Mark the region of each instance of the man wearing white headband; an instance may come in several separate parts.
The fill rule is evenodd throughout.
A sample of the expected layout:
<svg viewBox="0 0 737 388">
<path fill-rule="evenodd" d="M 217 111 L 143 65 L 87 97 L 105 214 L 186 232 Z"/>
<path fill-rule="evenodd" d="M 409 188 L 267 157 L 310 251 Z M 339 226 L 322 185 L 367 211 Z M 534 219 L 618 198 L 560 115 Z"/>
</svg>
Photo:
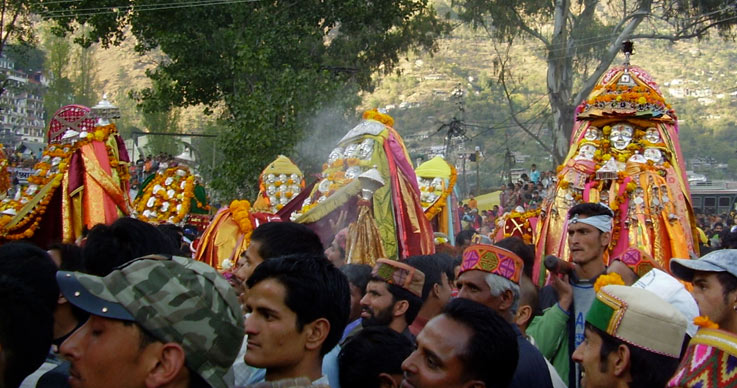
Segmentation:
<svg viewBox="0 0 737 388">
<path fill-rule="evenodd" d="M 580 373 L 578 365 L 571 361 L 571 355 L 584 339 L 585 317 L 595 297 L 593 285 L 597 278 L 607 270 L 603 258 L 611 239 L 613 212 L 607 207 L 598 203 L 583 203 L 569 209 L 567 231 L 571 262 L 575 264 L 572 276 L 565 275 L 561 277 L 555 276 L 551 277 L 551 285 L 543 288 L 540 294 L 540 305 L 545 311 L 543 315 L 534 319 L 526 331 L 533 337 L 540 350 L 554 365 L 558 373 L 568 384 L 572 388 L 580 387 Z"/>
</svg>

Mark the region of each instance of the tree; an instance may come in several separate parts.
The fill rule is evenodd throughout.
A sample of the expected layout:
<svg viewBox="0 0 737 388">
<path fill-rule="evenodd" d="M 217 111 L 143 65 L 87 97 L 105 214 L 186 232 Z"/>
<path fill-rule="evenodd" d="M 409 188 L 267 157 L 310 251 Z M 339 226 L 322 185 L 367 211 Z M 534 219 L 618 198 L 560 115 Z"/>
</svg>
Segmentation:
<svg viewBox="0 0 737 388">
<path fill-rule="evenodd" d="M 51 33 L 49 29 L 43 29 L 41 39 L 41 46 L 47 54 L 46 69 L 45 74 L 49 81 L 49 85 L 44 96 L 44 104 L 46 113 L 46 117 L 51 118 L 59 108 L 74 103 L 74 92 L 71 80 L 66 76 L 71 50 L 71 44 L 64 38 Z"/>
<path fill-rule="evenodd" d="M 155 132 L 171 134 L 173 135 L 179 132 L 178 129 L 180 116 L 178 109 L 172 109 L 168 111 L 143 112 L 143 123 L 149 132 Z M 181 140 L 175 136 L 163 135 L 147 135 L 148 142 L 145 148 L 147 154 L 156 154 L 163 153 L 175 155 L 179 154 L 181 150 Z"/>
<path fill-rule="evenodd" d="M 74 102 L 85 106 L 92 107 L 99 101 L 100 97 L 98 92 L 97 77 L 97 70 L 95 60 L 93 54 L 94 47 L 77 46 L 76 48 L 71 73 L 72 77 L 71 82 L 74 92 Z"/>
<path fill-rule="evenodd" d="M 715 29 L 724 36 L 729 36 L 733 25 L 737 22 L 737 8 L 732 0 L 696 0 L 689 2 L 674 0 L 644 0 L 613 2 L 594 0 L 454 0 L 454 5 L 459 6 L 461 19 L 486 29 L 494 42 L 502 46 L 511 44 L 517 39 L 533 40 L 542 44 L 547 63 L 547 89 L 553 140 L 542 139 L 519 120 L 518 124 L 560 163 L 567 153 L 574 120 L 575 109 L 590 93 L 598 80 L 610 66 L 625 40 L 656 39 L 670 41 L 706 37 L 710 30 Z M 498 64 L 501 83 L 505 85 L 510 69 L 502 47 Z M 510 107 L 515 115 L 515 105 L 510 102 Z"/>
<path fill-rule="evenodd" d="M 357 91 L 371 89 L 374 72 L 392 72 L 401 54 L 413 49 L 435 49 L 435 39 L 448 29 L 425 0 L 378 0 L 370 2 L 354 0 L 292 1 L 208 1 L 206 5 L 184 0 L 163 4 L 153 0 L 130 0 L 123 5 L 120 0 L 81 0 L 72 4 L 47 4 L 46 18 L 52 18 L 68 31 L 74 31 L 79 24 L 88 26 L 86 38 L 106 46 L 120 43 L 128 26 L 138 42 L 137 50 L 142 53 L 157 49 L 166 55 L 160 66 L 148 74 L 155 85 L 136 94 L 146 111 L 163 110 L 171 106 L 183 107 L 203 104 L 208 112 L 217 111 L 227 130 L 220 134 L 221 163 L 217 163 L 218 173 L 211 185 L 228 197 L 253 195 L 256 191 L 256 179 L 262 168 L 280 153 L 289 154 L 303 137 L 311 117 L 324 107 L 339 105 L 348 112 L 358 104 Z"/>
</svg>

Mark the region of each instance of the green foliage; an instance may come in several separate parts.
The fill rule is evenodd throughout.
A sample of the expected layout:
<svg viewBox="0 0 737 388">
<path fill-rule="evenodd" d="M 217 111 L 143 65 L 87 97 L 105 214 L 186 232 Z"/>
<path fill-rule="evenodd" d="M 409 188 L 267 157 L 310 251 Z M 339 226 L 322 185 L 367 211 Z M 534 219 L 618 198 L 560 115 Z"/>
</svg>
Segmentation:
<svg viewBox="0 0 737 388">
<path fill-rule="evenodd" d="M 212 186 L 226 197 L 251 196 L 257 191 L 255 179 L 263 167 L 281 153 L 290 155 L 299 141 L 310 136 L 304 132 L 311 116 L 326 106 L 341 106 L 344 112 L 357 104 L 356 91 L 373 87 L 371 77 L 376 72 L 391 73 L 401 54 L 411 50 L 433 50 L 438 36 L 447 31 L 447 25 L 439 19 L 426 0 L 381 0 L 369 2 L 354 0 L 305 1 L 296 3 L 260 1 L 165 9 L 152 0 L 129 1 L 130 12 L 117 0 L 84 0 L 72 4 L 47 4 L 48 12 L 67 12 L 71 17 L 55 19 L 64 30 L 74 31 L 78 22 L 87 25 L 86 39 L 107 45 L 119 43 L 126 25 L 137 39 L 139 53 L 159 48 L 168 57 L 159 67 L 148 73 L 155 85 L 136 94 L 145 110 L 150 112 L 163 111 L 173 106 L 181 107 L 204 104 L 207 110 L 222 109 L 221 122 L 228 129 L 220 134 L 218 150 L 221 158 L 212 172 Z M 117 6 L 119 11 L 91 15 L 84 9 Z"/>
</svg>

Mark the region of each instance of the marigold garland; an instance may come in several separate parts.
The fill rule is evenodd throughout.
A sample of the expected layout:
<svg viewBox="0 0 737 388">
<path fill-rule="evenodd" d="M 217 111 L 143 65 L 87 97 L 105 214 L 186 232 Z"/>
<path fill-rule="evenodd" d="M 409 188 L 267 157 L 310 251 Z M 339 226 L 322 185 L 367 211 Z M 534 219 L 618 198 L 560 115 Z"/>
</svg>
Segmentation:
<svg viewBox="0 0 737 388">
<path fill-rule="evenodd" d="M 598 293 L 600 289 L 608 285 L 625 285 L 625 284 L 621 276 L 617 272 L 613 272 L 608 274 L 602 275 L 598 277 L 594 285 L 594 290 Z"/>
<path fill-rule="evenodd" d="M 138 216 L 141 220 L 152 223 L 160 223 L 167 222 L 180 223 L 189 212 L 191 207 L 191 201 L 194 196 L 195 177 L 190 172 L 188 167 L 180 165 L 168 168 L 162 172 L 158 172 L 152 180 L 146 187 L 151 189 L 145 190 L 144 194 L 134 202 L 134 207 L 138 213 Z M 185 171 L 184 176 L 178 174 L 178 171 Z M 173 196 L 168 193 L 169 190 L 173 191 Z M 153 203 L 149 202 L 153 199 Z M 157 187 L 159 188 L 154 192 Z"/>
<path fill-rule="evenodd" d="M 376 109 L 372 109 L 364 112 L 362 118 L 366 120 L 374 120 L 382 123 L 390 127 L 394 127 L 394 119 L 390 116 L 386 114 L 380 112 Z"/>
<path fill-rule="evenodd" d="M 249 234 L 253 231 L 253 226 L 250 220 L 250 215 L 251 205 L 248 200 L 233 200 L 230 204 L 229 208 L 233 217 L 233 219 L 239 227 L 239 231 L 243 234 Z"/>
<path fill-rule="evenodd" d="M 716 323 L 710 320 L 711 319 L 707 316 L 698 316 L 693 319 L 693 324 L 702 328 L 717 329 L 719 329 L 719 325 Z"/>
</svg>

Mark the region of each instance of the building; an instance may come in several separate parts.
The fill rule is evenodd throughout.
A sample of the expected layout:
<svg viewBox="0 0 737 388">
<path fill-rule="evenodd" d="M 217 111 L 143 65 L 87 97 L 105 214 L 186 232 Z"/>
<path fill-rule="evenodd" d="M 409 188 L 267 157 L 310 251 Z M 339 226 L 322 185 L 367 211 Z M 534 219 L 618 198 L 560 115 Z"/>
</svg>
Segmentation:
<svg viewBox="0 0 737 388">
<path fill-rule="evenodd" d="M 6 81 L 4 90 L 0 96 L 0 142 L 8 146 L 14 146 L 23 141 L 44 142 L 45 126 L 45 114 L 43 100 L 43 95 L 48 85 L 48 81 L 40 71 L 29 74 L 15 69 L 15 63 L 3 54 L 0 58 L 0 72 Z"/>
</svg>

